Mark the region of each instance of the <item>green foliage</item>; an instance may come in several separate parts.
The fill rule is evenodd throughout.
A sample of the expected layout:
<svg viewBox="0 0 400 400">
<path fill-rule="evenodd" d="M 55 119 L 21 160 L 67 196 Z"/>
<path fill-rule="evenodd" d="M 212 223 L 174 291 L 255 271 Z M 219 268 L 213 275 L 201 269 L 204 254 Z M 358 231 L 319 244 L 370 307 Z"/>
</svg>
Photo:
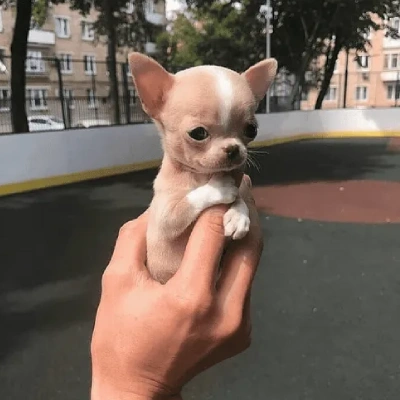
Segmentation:
<svg viewBox="0 0 400 400">
<path fill-rule="evenodd" d="M 312 60 L 326 53 L 327 42 L 334 35 L 342 48 L 365 50 L 369 44 L 366 33 L 387 27 L 373 17 L 374 13 L 382 19 L 386 16 L 392 16 L 399 12 L 399 3 L 389 0 L 272 0 L 273 13 L 272 55 L 277 58 L 280 66 L 295 74 L 304 69 L 302 61 L 308 66 Z M 200 32 L 192 27 L 192 21 L 181 15 L 174 23 L 172 33 L 161 37 L 160 42 L 181 43 L 181 46 L 170 54 L 170 63 L 187 61 L 191 64 L 202 63 L 216 63 L 238 70 L 242 70 L 252 63 L 265 57 L 265 17 L 260 14 L 260 7 L 266 1 L 254 0 L 230 1 L 188 0 L 188 4 L 193 20 L 200 21 L 204 26 Z M 395 33 L 389 27 L 389 34 Z"/>
<path fill-rule="evenodd" d="M 50 0 L 36 0 L 33 6 L 32 13 L 32 24 L 39 27 L 43 26 L 47 18 L 48 5 L 49 1 Z"/>
<path fill-rule="evenodd" d="M 128 4 L 129 0 L 107 0 L 108 4 L 103 0 L 70 0 L 71 9 L 80 11 L 82 15 L 87 15 L 93 9 L 99 13 L 98 18 L 94 25 L 95 33 L 98 39 L 100 36 L 108 37 L 107 19 L 111 16 L 112 22 L 115 29 L 116 42 L 116 46 L 121 48 L 127 46 L 139 51 L 143 51 L 144 44 L 152 33 L 153 25 L 146 20 L 144 9 L 145 0 L 135 0 L 133 9 L 129 9 Z"/>
<path fill-rule="evenodd" d="M 191 18 L 181 13 L 174 22 L 172 33 L 164 33 L 158 38 L 158 42 L 160 50 L 170 49 L 167 58 L 167 64 L 176 68 L 206 64 L 218 64 L 239 71 L 243 71 L 250 65 L 265 56 L 265 41 L 259 33 L 262 28 L 263 23 L 260 19 L 255 21 L 248 18 L 244 18 L 242 10 L 216 2 L 208 8 L 193 8 Z M 195 21 L 201 23 L 196 26 Z"/>
</svg>

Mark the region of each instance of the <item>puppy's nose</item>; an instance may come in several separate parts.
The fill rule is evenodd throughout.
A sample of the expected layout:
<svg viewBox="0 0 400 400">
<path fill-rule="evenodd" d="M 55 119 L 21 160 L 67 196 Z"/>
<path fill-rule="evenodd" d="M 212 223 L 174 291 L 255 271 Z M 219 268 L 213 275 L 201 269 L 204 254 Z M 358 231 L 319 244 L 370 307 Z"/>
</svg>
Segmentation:
<svg viewBox="0 0 400 400">
<path fill-rule="evenodd" d="M 234 160 L 238 156 L 240 151 L 239 152 L 239 147 L 237 144 L 233 144 L 228 146 L 224 149 L 227 154 L 228 159 L 230 160 Z"/>
</svg>

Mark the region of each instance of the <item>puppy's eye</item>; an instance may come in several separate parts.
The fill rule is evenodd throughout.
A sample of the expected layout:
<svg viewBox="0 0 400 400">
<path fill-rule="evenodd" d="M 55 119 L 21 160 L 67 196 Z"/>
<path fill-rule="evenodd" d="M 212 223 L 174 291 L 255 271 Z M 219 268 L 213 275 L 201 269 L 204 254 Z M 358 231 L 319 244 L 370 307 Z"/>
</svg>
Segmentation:
<svg viewBox="0 0 400 400">
<path fill-rule="evenodd" d="M 188 132 L 189 136 L 193 139 L 197 141 L 201 141 L 206 139 L 209 135 L 207 131 L 203 128 L 201 127 L 200 127 L 193 129 L 194 130 Z"/>
<path fill-rule="evenodd" d="M 245 129 L 244 133 L 246 137 L 250 138 L 248 139 L 253 139 L 257 136 L 258 130 L 258 129 L 257 125 L 253 124 L 248 124 Z"/>
</svg>

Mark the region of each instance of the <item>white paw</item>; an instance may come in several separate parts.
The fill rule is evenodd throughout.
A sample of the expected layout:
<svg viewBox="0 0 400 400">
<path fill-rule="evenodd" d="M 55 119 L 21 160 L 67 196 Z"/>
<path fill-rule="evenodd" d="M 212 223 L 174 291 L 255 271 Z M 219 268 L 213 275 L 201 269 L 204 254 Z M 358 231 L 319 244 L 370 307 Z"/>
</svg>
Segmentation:
<svg viewBox="0 0 400 400">
<path fill-rule="evenodd" d="M 233 203 L 236 199 L 238 195 L 239 189 L 235 186 L 235 182 L 233 178 L 229 176 L 225 176 L 223 177 L 215 177 L 211 178 L 207 185 L 204 186 L 205 189 L 207 187 L 209 199 L 212 205 L 219 204 L 229 204 Z"/>
<path fill-rule="evenodd" d="M 227 176 L 211 178 L 207 184 L 197 188 L 187 195 L 187 199 L 192 206 L 199 212 L 218 204 L 231 204 L 236 200 L 239 190 L 235 185 L 233 178 Z"/>
<path fill-rule="evenodd" d="M 232 237 L 233 240 L 239 240 L 246 236 L 249 231 L 250 227 L 250 221 L 248 209 L 246 205 L 242 199 L 240 199 L 224 214 L 224 231 L 226 237 Z"/>
</svg>

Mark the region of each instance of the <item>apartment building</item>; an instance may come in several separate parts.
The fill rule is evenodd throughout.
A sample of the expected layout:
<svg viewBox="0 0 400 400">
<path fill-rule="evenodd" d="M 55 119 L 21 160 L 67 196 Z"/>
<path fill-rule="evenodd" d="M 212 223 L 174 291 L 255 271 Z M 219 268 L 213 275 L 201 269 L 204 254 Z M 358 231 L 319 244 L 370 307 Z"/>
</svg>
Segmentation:
<svg viewBox="0 0 400 400">
<path fill-rule="evenodd" d="M 345 97 L 345 74 L 347 62 L 347 56 L 345 51 L 341 52 L 336 63 L 335 70 L 329 89 L 323 102 L 323 109 L 343 108 L 346 99 L 346 108 L 371 108 L 400 106 L 400 39 L 393 39 L 386 36 L 386 31 L 371 32 L 369 38 L 372 44 L 365 53 L 350 51 L 348 59 L 348 77 L 347 88 Z M 310 90 L 308 94 L 304 92 L 301 103 L 301 109 L 306 110 L 313 109 L 318 95 L 318 90 Z M 400 34 L 400 16 L 389 21 L 391 25 Z"/>
<path fill-rule="evenodd" d="M 106 37 L 99 40 L 94 36 L 93 25 L 97 17 L 95 10 L 85 17 L 70 9 L 68 4 L 50 5 L 48 16 L 44 25 L 39 28 L 32 27 L 29 33 L 28 42 L 28 51 L 26 63 L 27 83 L 28 115 L 50 109 L 51 98 L 59 98 L 59 77 L 56 63 L 50 59 L 60 58 L 62 84 L 65 98 L 86 99 L 88 108 L 96 109 L 96 98 L 109 95 L 109 84 L 107 62 L 107 52 Z M 14 6 L 4 7 L 0 7 L 0 58 L 2 62 L 0 66 L 0 118 L 5 119 L 5 112 L 9 111 L 10 88 L 10 69 L 11 65 L 10 52 L 16 10 Z M 165 27 L 167 22 L 164 0 L 147 0 L 145 9 L 147 21 L 161 28 Z M 156 46 L 153 38 L 148 38 L 145 48 L 147 53 L 151 55 L 156 52 Z M 131 49 L 121 49 L 117 55 L 117 62 L 126 63 L 127 55 Z M 118 67 L 119 78 L 122 84 L 122 68 Z M 133 88 L 130 76 L 127 78 L 132 92 Z M 133 3 L 126 12 L 132 12 Z M 56 109 L 56 113 L 60 117 L 60 112 Z"/>
</svg>

